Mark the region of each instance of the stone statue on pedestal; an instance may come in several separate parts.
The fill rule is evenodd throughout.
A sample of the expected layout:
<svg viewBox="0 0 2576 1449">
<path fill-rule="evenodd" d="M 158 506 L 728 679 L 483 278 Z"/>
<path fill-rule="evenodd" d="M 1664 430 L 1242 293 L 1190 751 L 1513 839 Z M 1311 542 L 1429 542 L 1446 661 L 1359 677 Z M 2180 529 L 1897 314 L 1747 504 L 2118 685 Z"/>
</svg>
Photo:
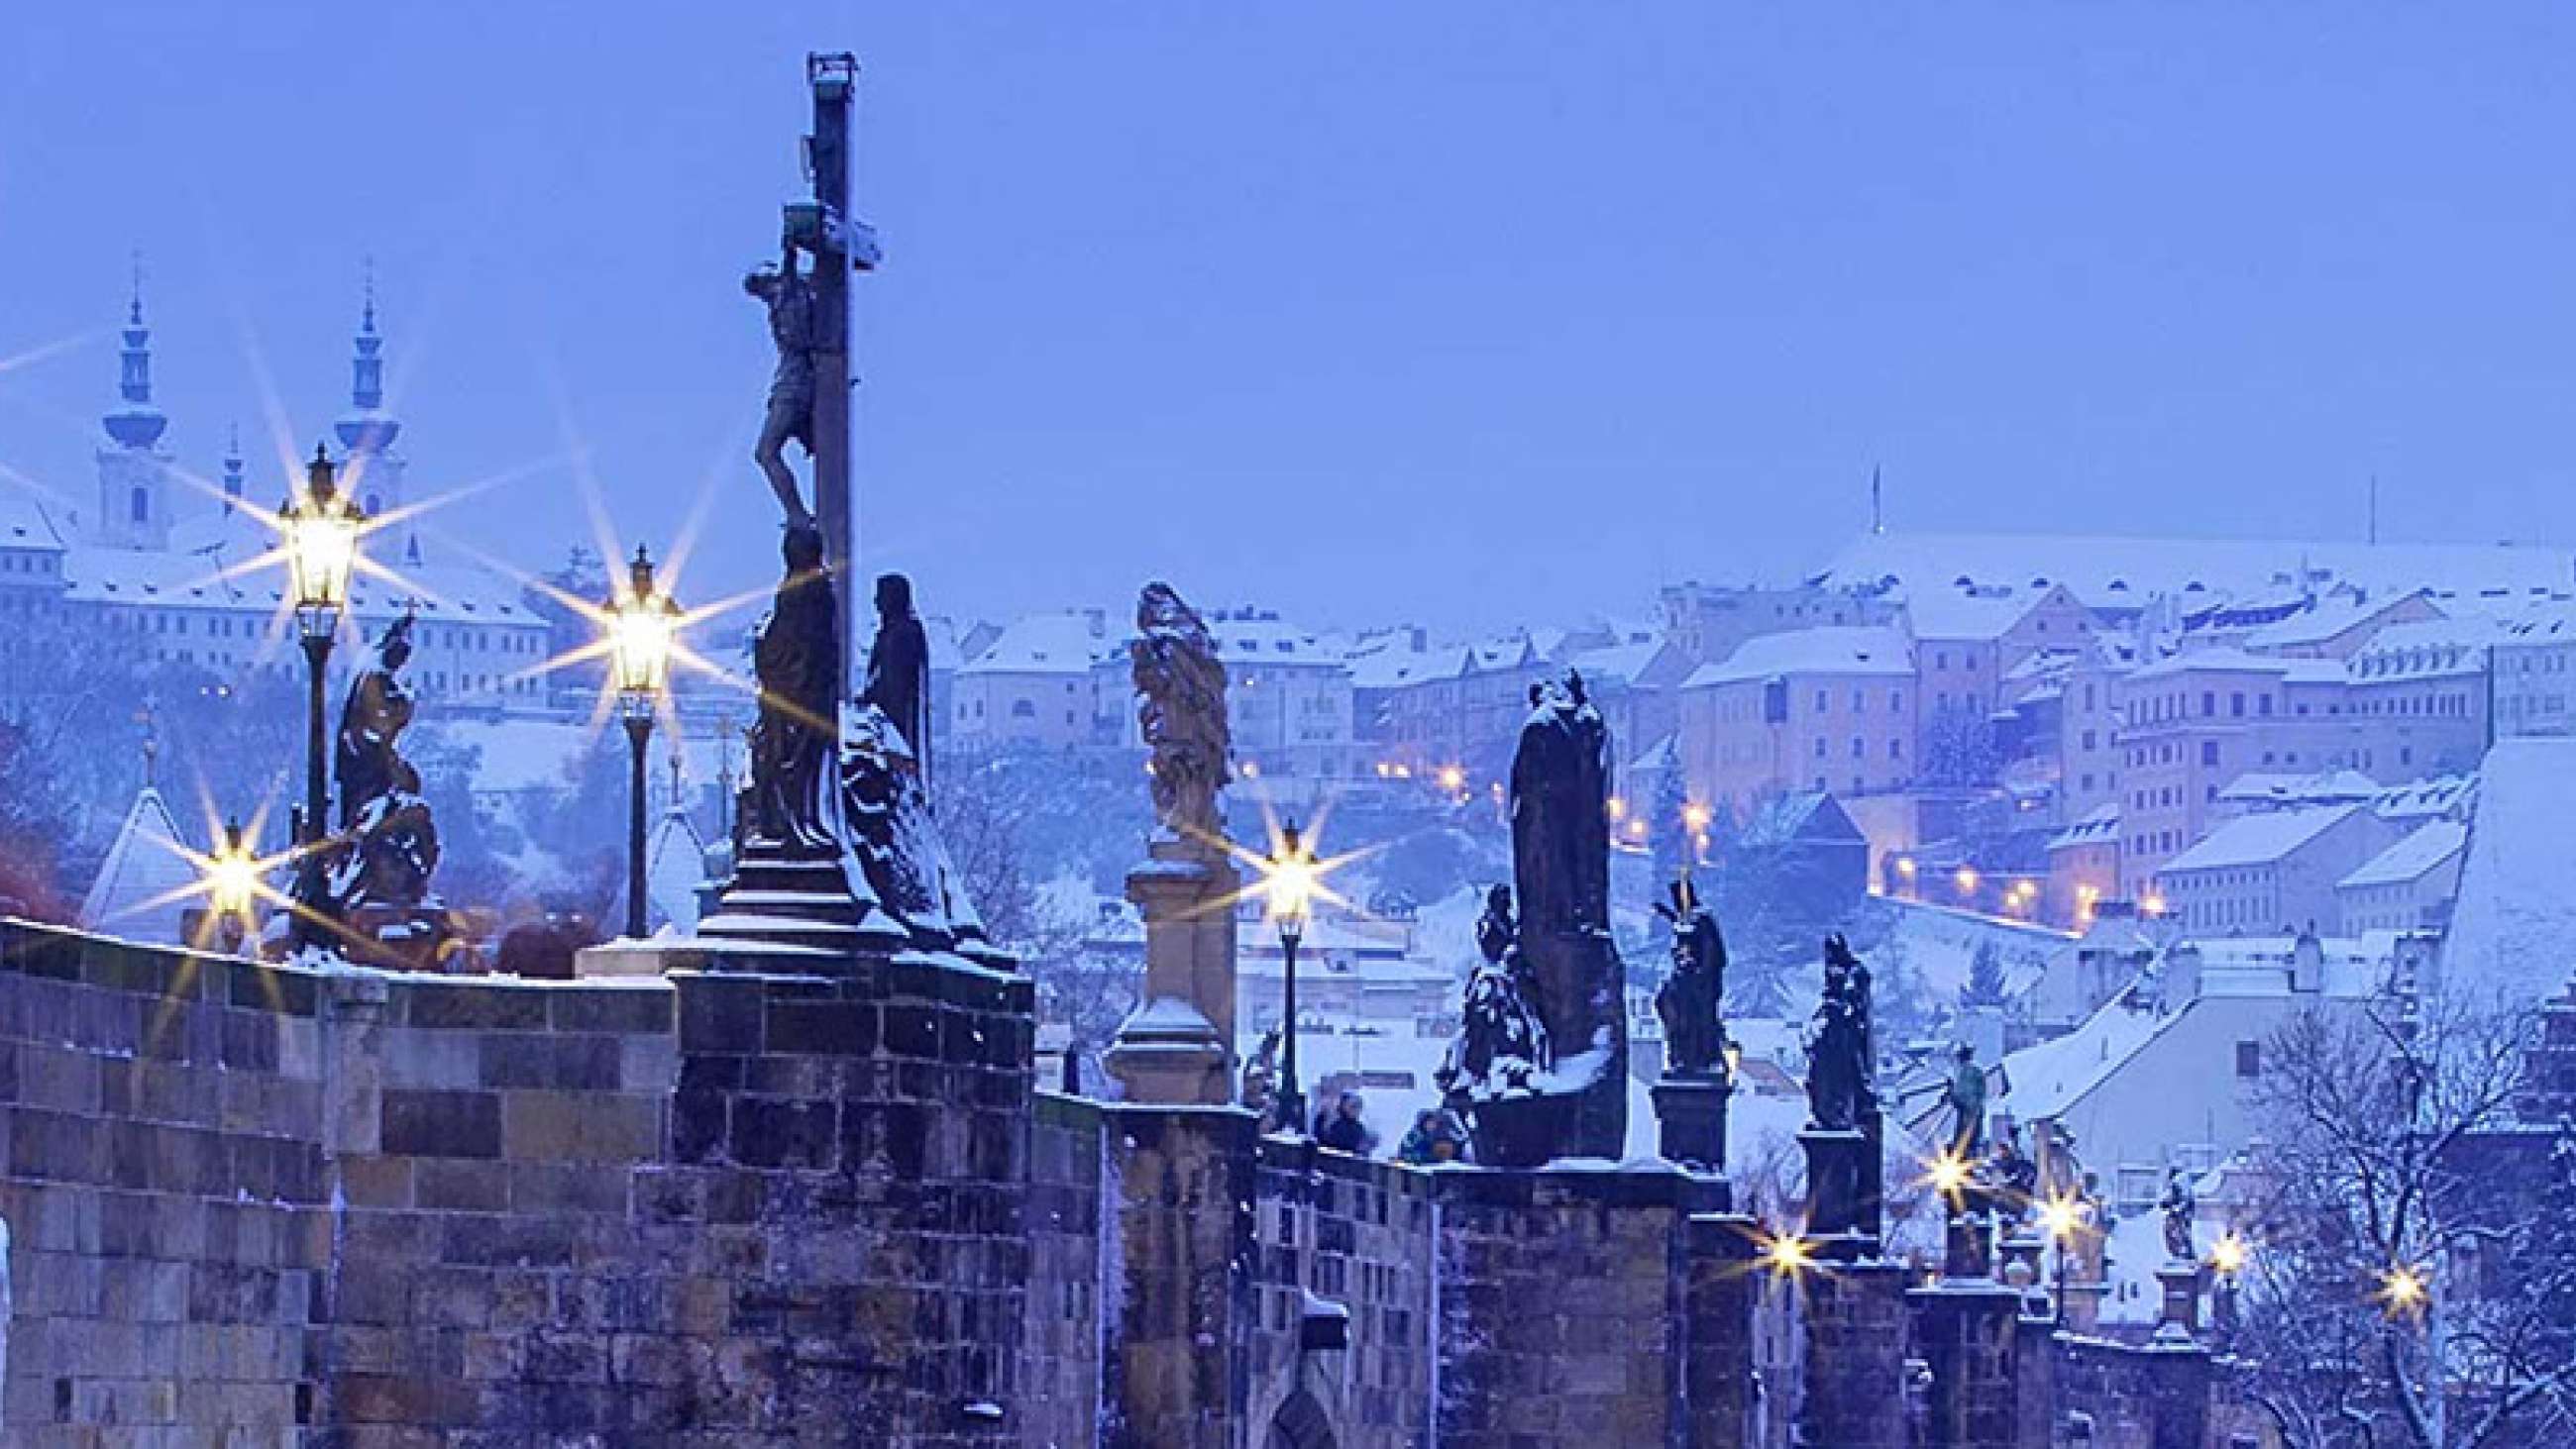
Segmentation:
<svg viewBox="0 0 2576 1449">
<path fill-rule="evenodd" d="M 1223 840 L 1223 824 L 1216 806 L 1216 794 L 1230 779 L 1230 738 L 1226 701 L 1227 673 L 1205 621 L 1166 584 L 1156 582 L 1141 590 L 1136 619 L 1138 634 L 1131 647 L 1131 676 L 1139 701 L 1140 733 L 1150 753 L 1151 788 L 1159 825 L 1167 834 L 1206 843 Z"/>
<path fill-rule="evenodd" d="M 878 631 L 868 656 L 861 699 L 883 711 L 910 750 L 925 781 L 930 777 L 930 728 L 929 647 L 926 632 L 914 608 L 911 584 L 906 575 L 891 573 L 878 576 L 875 592 Z"/>
<path fill-rule="evenodd" d="M 2196 1205 L 2195 1196 L 2185 1173 L 2178 1168 L 2170 1171 L 2167 1186 L 2159 1205 L 2162 1221 L 2162 1240 L 2169 1259 L 2178 1263 L 2197 1264 L 2198 1256 L 2193 1233 Z"/>
<path fill-rule="evenodd" d="M 1510 886 L 1496 885 L 1489 890 L 1485 912 L 1475 927 L 1481 960 L 1467 982 L 1460 1034 L 1453 1040 L 1434 1078 L 1448 1106 L 1472 1120 L 1481 1106 L 1510 1097 L 1532 1095 L 1540 1089 L 1541 1075 L 1554 1062 L 1546 1029 L 1531 1000 L 1534 985 L 1517 944 Z"/>
<path fill-rule="evenodd" d="M 1665 1031 L 1665 1074 L 1675 1076 L 1709 1076 L 1719 1074 L 1724 1059 L 1725 1035 L 1722 1013 L 1726 951 L 1716 920 L 1701 904 L 1687 871 L 1672 882 L 1670 903 L 1657 903 L 1655 910 L 1669 922 L 1673 931 L 1671 969 L 1655 1001 Z"/>
<path fill-rule="evenodd" d="M 412 720 L 412 694 L 401 678 L 412 657 L 412 615 L 401 615 L 376 642 L 376 655 L 349 685 L 332 754 L 332 771 L 340 784 L 340 829 L 326 846 L 318 881 L 323 895 L 313 908 L 340 923 L 354 942 L 380 942 L 403 965 L 427 965 L 447 931 L 430 900 L 430 873 L 438 869 L 438 825 L 420 791 L 420 774 L 396 747 Z"/>
<path fill-rule="evenodd" d="M 779 502 L 790 530 L 812 526 L 815 518 L 803 501 L 797 477 L 784 458 L 785 445 L 793 439 L 812 457 L 816 452 L 814 418 L 816 383 L 817 299 L 812 279 L 799 271 L 797 247 L 788 244 L 779 263 L 763 263 L 744 276 L 743 291 L 764 303 L 777 360 L 767 397 L 763 423 L 752 454 Z"/>
<path fill-rule="evenodd" d="M 1859 1127 L 1864 1114 L 1876 1108 L 1870 1015 L 1872 1008 L 1869 973 L 1839 934 L 1826 938 L 1823 994 L 1808 1041 L 1809 1067 L 1807 1083 L 1811 1126 L 1831 1130 L 1850 1130 Z"/>
<path fill-rule="evenodd" d="M 1558 684 L 1533 686 L 1511 768 L 1509 802 L 1515 877 L 1512 894 L 1521 907 L 1511 954 L 1521 964 L 1507 970 L 1487 946 L 1490 968 L 1476 977 L 1495 1009 L 1508 1002 L 1504 984 L 1515 983 L 1526 1012 L 1544 1032 L 1546 1058 L 1523 1076 L 1531 1090 L 1487 1101 L 1474 1113 L 1477 1160 L 1498 1165 L 1532 1165 L 1560 1156 L 1619 1157 L 1625 1151 L 1627 1050 L 1624 974 L 1607 930 L 1609 731 L 1576 674 Z M 1462 1069 L 1489 1044 L 1462 1039 L 1454 1055 Z M 1489 909 L 1487 921 L 1509 920 Z"/>
<path fill-rule="evenodd" d="M 1132 1101 L 1216 1105 L 1233 1101 L 1236 931 L 1233 907 L 1242 879 L 1231 864 L 1218 795 L 1230 775 L 1225 669 L 1206 623 L 1167 584 L 1153 583 L 1141 590 L 1129 655 L 1158 826 L 1147 842 L 1147 859 L 1128 872 L 1125 891 L 1145 919 L 1147 965 L 1139 1002 L 1121 1026 L 1105 1061 Z"/>
<path fill-rule="evenodd" d="M 1944 1091 L 1944 1103 L 1953 1111 L 1955 1123 L 1951 1144 L 1951 1152 L 1964 1159 L 1973 1160 L 1983 1153 L 1988 1091 L 1985 1071 L 1975 1063 L 1973 1046 L 1963 1043 L 1955 1048 L 1955 1063 Z"/>
<path fill-rule="evenodd" d="M 817 858 L 838 852 L 831 793 L 836 784 L 830 764 L 837 739 L 838 640 L 836 599 L 825 567 L 822 536 L 810 523 L 789 527 L 782 542 L 785 571 L 768 618 L 760 625 L 754 649 L 755 673 L 761 690 L 751 745 L 751 843 L 765 843 L 789 858 Z"/>
</svg>

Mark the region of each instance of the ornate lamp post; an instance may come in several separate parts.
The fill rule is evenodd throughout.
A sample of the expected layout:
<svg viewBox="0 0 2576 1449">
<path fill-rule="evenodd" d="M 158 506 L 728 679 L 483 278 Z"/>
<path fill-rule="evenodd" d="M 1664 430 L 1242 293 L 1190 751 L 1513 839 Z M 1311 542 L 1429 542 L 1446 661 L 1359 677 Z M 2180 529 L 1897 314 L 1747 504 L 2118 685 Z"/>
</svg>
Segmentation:
<svg viewBox="0 0 2576 1449">
<path fill-rule="evenodd" d="M 308 665 L 306 790 L 298 844 L 304 848 L 299 870 L 299 896 L 307 911 L 319 910 L 320 843 L 324 836 L 327 786 L 325 723 L 325 685 L 328 660 L 342 613 L 347 606 L 363 516 L 356 504 L 339 493 L 333 467 L 322 445 L 317 444 L 302 493 L 281 504 L 279 523 L 284 538 L 299 634 Z M 299 939 L 306 933 L 308 923 L 298 923 Z"/>
<path fill-rule="evenodd" d="M 628 588 L 610 602 L 611 652 L 613 678 L 630 747 L 630 802 L 628 844 L 628 891 L 626 936 L 641 940 L 648 930 L 646 863 L 646 749 L 666 684 L 678 610 L 672 600 L 656 586 L 650 557 L 640 544 L 630 565 Z"/>
<path fill-rule="evenodd" d="M 1316 874 L 1313 858 L 1303 845 L 1297 825 L 1293 821 L 1284 827 L 1279 846 L 1267 862 L 1267 911 L 1278 932 L 1283 952 L 1283 1053 L 1276 1109 L 1290 1131 L 1303 1130 L 1306 1122 L 1298 1072 L 1297 966 L 1299 948 L 1310 913 Z"/>
</svg>

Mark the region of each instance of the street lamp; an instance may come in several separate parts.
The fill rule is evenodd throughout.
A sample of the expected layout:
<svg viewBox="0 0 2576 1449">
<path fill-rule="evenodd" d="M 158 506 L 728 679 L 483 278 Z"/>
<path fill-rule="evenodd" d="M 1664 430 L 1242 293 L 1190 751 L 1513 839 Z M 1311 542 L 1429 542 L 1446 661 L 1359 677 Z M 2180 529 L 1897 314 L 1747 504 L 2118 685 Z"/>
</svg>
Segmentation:
<svg viewBox="0 0 2576 1449">
<path fill-rule="evenodd" d="M 2055 1322 L 2062 1327 L 2066 1319 L 2068 1248 L 2082 1226 L 2082 1206 L 2079 1199 L 2061 1194 L 2050 1196 L 2040 1207 L 2040 1218 L 2054 1245 L 2055 1266 L 2053 1275 L 2056 1289 L 2054 1296 Z"/>
<path fill-rule="evenodd" d="M 2231 1333 L 2236 1325 L 2238 1280 L 2250 1257 L 2250 1249 L 2246 1240 L 2231 1227 L 2220 1235 L 2212 1247 L 2209 1262 L 2217 1276 L 2214 1307 L 2218 1330 Z"/>
<path fill-rule="evenodd" d="M 671 599 L 657 588 L 648 552 L 640 544 L 630 565 L 628 589 L 610 601 L 611 654 L 613 678 L 630 747 L 630 787 L 627 937 L 641 940 L 647 932 L 646 837 L 646 755 L 658 703 L 666 687 L 678 610 Z"/>
<path fill-rule="evenodd" d="M 300 835 L 299 897 L 307 913 L 321 908 L 319 845 L 326 831 L 325 684 L 328 660 L 343 611 L 347 607 L 364 515 L 353 501 L 340 495 L 333 467 L 322 444 L 317 444 L 302 493 L 281 503 L 278 525 L 284 538 L 298 631 L 308 666 L 306 789 Z M 308 931 L 308 923 L 298 922 L 299 938 Z"/>
<path fill-rule="evenodd" d="M 1297 965 L 1299 948 L 1310 913 L 1316 875 L 1314 859 L 1302 843 L 1298 826 L 1292 821 L 1284 827 L 1279 845 L 1267 862 L 1267 914 L 1278 930 L 1283 953 L 1283 1052 L 1280 1085 L 1277 1098 L 1279 1114 L 1290 1130 L 1302 1130 L 1305 1119 L 1298 1074 Z"/>
<path fill-rule="evenodd" d="M 227 951 L 238 951 L 254 922 L 254 903 L 259 870 L 257 862 L 245 843 L 241 826 L 236 818 L 227 822 L 216 852 L 208 859 L 205 870 L 209 906 L 215 914 L 218 937 Z"/>
</svg>

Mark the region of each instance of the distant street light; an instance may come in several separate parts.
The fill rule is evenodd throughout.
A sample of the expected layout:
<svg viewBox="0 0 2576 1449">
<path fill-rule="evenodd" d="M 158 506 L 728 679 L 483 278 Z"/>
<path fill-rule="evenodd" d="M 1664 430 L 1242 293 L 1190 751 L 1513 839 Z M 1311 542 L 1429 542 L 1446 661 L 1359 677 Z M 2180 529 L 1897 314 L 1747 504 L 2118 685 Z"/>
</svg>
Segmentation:
<svg viewBox="0 0 2576 1449">
<path fill-rule="evenodd" d="M 641 941 L 648 928 L 646 865 L 646 752 L 659 704 L 667 686 L 670 660 L 679 611 L 671 599 L 657 587 L 648 553 L 640 544 L 630 565 L 628 588 L 609 601 L 612 672 L 630 748 L 630 802 L 628 844 L 628 891 L 626 936 Z"/>
<path fill-rule="evenodd" d="M 259 870 L 258 863 L 245 843 L 242 828 L 237 819 L 228 822 L 214 854 L 206 861 L 205 876 L 210 909 L 215 913 L 217 936 L 226 951 L 238 951 L 254 925 L 255 899 Z"/>
<path fill-rule="evenodd" d="M 1292 821 L 1283 828 L 1279 846 L 1265 862 L 1267 913 L 1277 929 L 1283 952 L 1283 1053 L 1277 1111 L 1289 1131 L 1302 1131 L 1306 1123 L 1298 1073 L 1297 969 L 1299 948 L 1311 911 L 1317 873 L 1314 859 L 1303 843 L 1297 825 Z"/>
<path fill-rule="evenodd" d="M 2055 1263 L 2053 1276 L 2055 1284 L 2054 1304 L 2055 1322 L 2062 1327 L 2066 1316 L 2068 1248 L 2083 1226 L 2082 1200 L 2059 1193 L 2050 1197 L 2040 1205 L 2039 1216 L 2053 1243 Z"/>
<path fill-rule="evenodd" d="M 319 912 L 322 906 L 320 842 L 325 838 L 326 785 L 325 688 L 328 660 L 342 614 L 347 606 L 364 516 L 355 503 L 339 494 L 334 469 L 323 446 L 317 443 L 301 495 L 287 499 L 279 509 L 279 526 L 284 539 L 299 635 L 308 665 L 308 692 L 305 801 L 298 843 L 303 849 L 299 867 L 299 902 L 305 912 Z M 299 917 L 296 928 L 299 941 L 311 938 L 311 920 Z"/>
</svg>

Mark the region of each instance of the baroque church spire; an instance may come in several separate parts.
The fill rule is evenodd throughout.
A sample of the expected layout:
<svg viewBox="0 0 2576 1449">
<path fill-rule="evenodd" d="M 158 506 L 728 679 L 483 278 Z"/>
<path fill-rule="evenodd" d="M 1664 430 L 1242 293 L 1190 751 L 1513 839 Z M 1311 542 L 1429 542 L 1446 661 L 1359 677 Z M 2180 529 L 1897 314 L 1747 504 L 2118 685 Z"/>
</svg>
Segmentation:
<svg viewBox="0 0 2576 1449">
<path fill-rule="evenodd" d="M 378 327 L 372 259 L 366 265 L 361 323 L 353 339 L 351 409 L 334 427 L 342 446 L 353 453 L 381 454 L 390 449 L 400 430 L 400 421 L 384 410 L 382 336 Z"/>
<path fill-rule="evenodd" d="M 143 311 L 141 259 L 138 252 L 134 261 L 127 322 L 122 332 L 123 345 L 120 356 L 119 404 L 101 419 L 105 431 L 117 444 L 130 449 L 149 449 L 159 441 L 167 426 L 167 418 L 152 402 L 150 334 Z"/>
</svg>

